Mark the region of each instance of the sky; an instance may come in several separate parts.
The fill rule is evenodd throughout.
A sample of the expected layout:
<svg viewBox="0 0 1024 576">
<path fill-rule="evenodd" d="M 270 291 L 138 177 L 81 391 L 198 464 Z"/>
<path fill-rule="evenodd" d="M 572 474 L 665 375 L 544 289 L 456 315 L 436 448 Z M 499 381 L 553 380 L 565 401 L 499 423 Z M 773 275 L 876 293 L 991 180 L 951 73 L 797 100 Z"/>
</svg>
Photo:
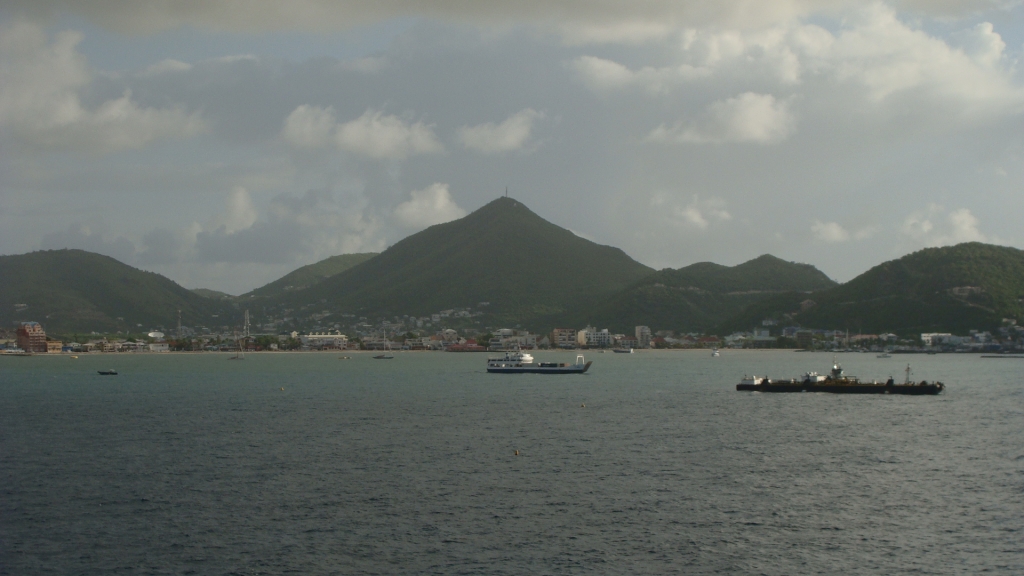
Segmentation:
<svg viewBox="0 0 1024 576">
<path fill-rule="evenodd" d="M 185 285 L 241 294 L 301 266 L 341 253 L 379 251 L 424 227 L 462 217 L 508 191 L 538 215 L 589 240 L 615 246 L 651 268 L 677 268 L 705 260 L 732 266 L 763 254 L 815 265 L 835 280 L 846 281 L 875 265 L 922 248 L 975 240 L 1023 248 L 1024 182 L 1024 6 L 1021 1 L 673 0 L 519 0 L 355 1 L 347 0 L 6 0 L 0 8 L 0 255 L 67 247 L 99 252 Z"/>
</svg>

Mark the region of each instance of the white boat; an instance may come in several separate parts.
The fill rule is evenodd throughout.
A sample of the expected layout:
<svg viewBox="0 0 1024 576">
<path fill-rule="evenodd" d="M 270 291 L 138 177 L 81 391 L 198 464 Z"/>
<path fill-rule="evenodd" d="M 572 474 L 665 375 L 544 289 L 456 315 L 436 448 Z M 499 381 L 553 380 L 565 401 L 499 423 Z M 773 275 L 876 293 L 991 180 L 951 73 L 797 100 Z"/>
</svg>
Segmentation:
<svg viewBox="0 0 1024 576">
<path fill-rule="evenodd" d="M 879 354 L 875 357 L 880 358 L 890 358 L 892 357 L 891 354 L 887 353 L 881 353 L 883 354 Z"/>
<path fill-rule="evenodd" d="M 583 355 L 577 355 L 576 363 L 539 362 L 535 362 L 531 354 L 520 351 L 508 351 L 501 357 L 488 358 L 487 365 L 487 373 L 527 373 L 550 374 L 580 374 L 586 372 L 593 362 L 585 360 Z"/>
<path fill-rule="evenodd" d="M 718 349 L 717 348 L 713 348 L 712 353 L 712 357 L 720 357 L 720 354 Z"/>
</svg>

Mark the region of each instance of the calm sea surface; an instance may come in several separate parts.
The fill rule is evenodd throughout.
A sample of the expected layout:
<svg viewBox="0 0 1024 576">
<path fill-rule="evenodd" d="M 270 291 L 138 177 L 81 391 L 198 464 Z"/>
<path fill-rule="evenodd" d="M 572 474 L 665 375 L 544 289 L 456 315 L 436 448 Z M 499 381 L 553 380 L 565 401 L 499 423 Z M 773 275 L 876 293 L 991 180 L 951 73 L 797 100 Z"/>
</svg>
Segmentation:
<svg viewBox="0 0 1024 576">
<path fill-rule="evenodd" d="M 828 371 L 832 357 L 824 354 L 725 351 L 719 359 L 704 351 L 589 355 L 594 367 L 584 376 L 487 375 L 480 354 L 399 353 L 394 361 L 376 361 L 366 354 L 250 354 L 241 363 L 220 355 L 82 355 L 78 361 L 65 357 L 0 358 L 0 574 L 525 574 L 625 573 L 748 574 L 1023 574 L 1024 560 L 1024 361 L 947 355 L 880 358 L 865 353 L 838 356 L 848 374 L 899 379 L 908 360 L 917 378 L 947 382 L 947 392 L 937 397 L 740 393 L 734 385 L 745 372 L 787 378 L 808 370 Z M 539 360 L 575 358 L 568 354 L 537 352 Z M 98 376 L 104 368 L 117 368 L 120 376 Z"/>
</svg>

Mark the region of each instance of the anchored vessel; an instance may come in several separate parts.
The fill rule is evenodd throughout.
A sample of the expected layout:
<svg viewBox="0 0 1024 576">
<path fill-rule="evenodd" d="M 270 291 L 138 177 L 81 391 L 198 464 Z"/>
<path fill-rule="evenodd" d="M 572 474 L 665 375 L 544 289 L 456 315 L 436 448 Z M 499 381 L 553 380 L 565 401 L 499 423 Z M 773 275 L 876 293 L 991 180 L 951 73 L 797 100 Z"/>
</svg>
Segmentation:
<svg viewBox="0 0 1024 576">
<path fill-rule="evenodd" d="M 856 377 L 846 376 L 838 363 L 834 363 L 831 373 L 827 375 L 822 375 L 815 372 L 808 372 L 800 379 L 772 380 L 767 377 L 753 376 L 745 376 L 737 386 L 737 391 L 782 392 L 817 392 L 865 394 L 937 395 L 945 389 L 944 384 L 940 382 L 911 382 L 910 377 L 911 372 L 909 364 L 907 365 L 905 382 L 897 385 L 891 377 L 885 382 L 862 382 Z"/>
<path fill-rule="evenodd" d="M 587 372 L 593 361 L 585 361 L 583 355 L 578 355 L 575 363 L 540 362 L 536 364 L 532 355 L 519 351 L 508 351 L 501 357 L 487 359 L 487 373 L 529 373 L 552 374 L 578 374 Z"/>
</svg>

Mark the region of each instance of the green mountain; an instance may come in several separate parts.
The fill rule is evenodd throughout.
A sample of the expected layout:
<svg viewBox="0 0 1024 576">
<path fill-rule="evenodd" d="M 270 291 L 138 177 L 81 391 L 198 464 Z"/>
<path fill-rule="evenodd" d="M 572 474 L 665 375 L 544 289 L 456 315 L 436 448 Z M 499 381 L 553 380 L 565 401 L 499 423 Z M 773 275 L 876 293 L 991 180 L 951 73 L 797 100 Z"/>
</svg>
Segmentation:
<svg viewBox="0 0 1024 576">
<path fill-rule="evenodd" d="M 0 323 L 10 328 L 17 321 L 38 321 L 49 334 L 96 331 L 126 331 L 137 332 L 159 326 L 169 328 L 177 325 L 177 312 L 181 310 L 183 325 L 226 325 L 238 312 L 225 303 L 201 297 L 158 274 L 136 269 L 109 257 L 80 250 L 66 250 L 35 251 L 24 255 L 0 256 Z"/>
<path fill-rule="evenodd" d="M 462 219 L 430 227 L 397 243 L 379 255 L 297 293 L 284 294 L 278 301 L 283 308 L 311 304 L 371 318 L 406 314 L 420 316 L 451 308 L 476 307 L 482 302 L 489 303 L 479 308 L 489 314 L 488 323 L 544 328 L 546 319 L 584 308 L 654 272 L 629 257 L 622 250 L 588 241 L 537 216 L 520 202 L 510 198 L 499 198 Z"/>
<path fill-rule="evenodd" d="M 191 289 L 193 293 L 208 299 L 223 300 L 232 300 L 236 297 L 227 293 L 215 290 L 202 288 Z"/>
<path fill-rule="evenodd" d="M 711 330 L 725 319 L 735 315 L 749 305 L 784 292 L 796 291 L 807 292 L 834 287 L 836 283 L 812 265 L 788 262 L 770 255 L 764 255 L 739 265 L 730 267 L 708 262 L 697 263 L 680 269 L 664 269 L 644 278 L 633 285 L 613 295 L 574 319 L 576 324 L 585 323 L 631 334 L 634 325 L 647 325 L 654 329 L 671 329 L 683 332 L 702 332 Z"/>
<path fill-rule="evenodd" d="M 937 331 L 964 333 L 971 329 L 992 329 L 1000 325 L 1003 318 L 1024 319 L 1024 251 L 1013 248 L 976 243 L 965 243 L 950 247 L 924 249 L 901 258 L 878 265 L 843 285 L 809 295 L 788 294 L 760 303 L 724 323 L 724 329 L 747 328 L 770 316 L 808 327 L 849 330 L 864 333 L 894 332 L 904 334 Z"/>
<path fill-rule="evenodd" d="M 301 267 L 277 280 L 263 286 L 243 295 L 242 297 L 271 297 L 278 296 L 288 291 L 295 291 L 302 290 L 340 273 L 377 255 L 377 253 L 356 253 L 333 256 L 315 263 Z"/>
</svg>

